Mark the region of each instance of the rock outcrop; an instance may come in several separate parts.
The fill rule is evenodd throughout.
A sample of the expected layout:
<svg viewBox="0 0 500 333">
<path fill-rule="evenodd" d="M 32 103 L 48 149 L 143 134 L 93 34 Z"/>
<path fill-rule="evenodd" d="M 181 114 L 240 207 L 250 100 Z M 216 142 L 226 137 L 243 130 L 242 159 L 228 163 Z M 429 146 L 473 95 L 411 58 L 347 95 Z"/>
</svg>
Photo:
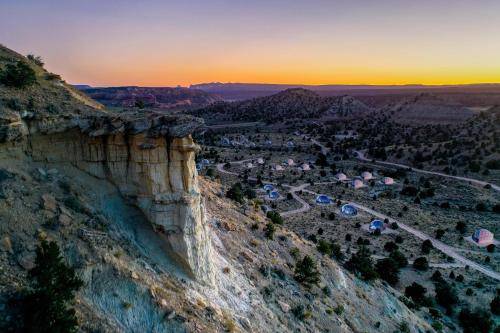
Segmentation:
<svg viewBox="0 0 500 333">
<path fill-rule="evenodd" d="M 57 165 L 70 164 L 98 178 L 107 180 L 114 184 L 130 203 L 140 208 L 157 232 L 163 235 L 171 251 L 169 255 L 197 280 L 207 282 L 212 280 L 212 271 L 209 258 L 211 250 L 210 240 L 205 222 L 204 211 L 197 181 L 197 173 L 194 160 L 198 147 L 191 138 L 191 133 L 202 124 L 200 120 L 185 116 L 168 116 L 157 114 L 131 114 L 111 115 L 100 113 L 66 119 L 62 118 L 47 117 L 36 119 L 16 118 L 15 122 L 5 125 L 7 133 L 18 133 L 10 136 L 26 144 L 26 153 L 35 161 Z"/>
</svg>

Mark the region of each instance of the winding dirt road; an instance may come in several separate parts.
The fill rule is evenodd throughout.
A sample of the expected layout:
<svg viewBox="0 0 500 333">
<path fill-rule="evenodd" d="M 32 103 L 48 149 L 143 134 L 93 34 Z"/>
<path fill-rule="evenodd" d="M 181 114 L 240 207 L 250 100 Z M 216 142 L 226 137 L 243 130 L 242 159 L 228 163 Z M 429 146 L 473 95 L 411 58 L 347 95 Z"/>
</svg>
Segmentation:
<svg viewBox="0 0 500 333">
<path fill-rule="evenodd" d="M 461 264 L 469 267 L 499 281 L 500 281 L 500 274 L 461 255 L 457 251 L 462 250 L 447 245 L 440 241 L 428 235 L 393 218 L 358 203 L 352 202 L 349 203 L 358 209 L 378 218 L 383 220 L 388 219 L 389 223 L 396 222 L 400 228 L 422 240 L 430 240 L 434 247 Z M 302 205 L 300 208 L 279 213 L 284 217 L 307 212 L 311 209 L 311 205 L 299 196 L 296 192 L 303 191 L 314 195 L 318 195 L 318 193 L 306 189 L 310 184 L 307 183 L 296 186 L 292 186 L 284 183 L 283 186 L 289 188 L 289 193 L 291 193 L 292 197 Z M 224 169 L 224 163 L 216 164 L 219 172 L 235 176 L 238 176 L 238 173 L 228 171 Z M 455 267 L 456 264 L 449 263 L 439 264 L 443 267 Z M 236 162 L 229 162 L 232 164 L 240 164 L 255 159 L 250 159 Z M 331 182 L 324 182 L 323 184 L 327 184 Z M 452 176 L 450 177 L 457 178 Z"/>
<path fill-rule="evenodd" d="M 429 171 L 421 169 L 417 169 L 409 166 L 397 163 L 375 160 L 373 160 L 366 157 L 364 153 L 360 151 L 354 150 L 355 154 L 356 154 L 358 159 L 362 161 L 370 162 L 385 165 L 398 167 L 400 168 L 411 169 L 412 172 L 416 172 L 421 173 L 434 175 L 464 181 L 475 184 L 483 186 L 490 185 L 492 189 L 496 191 L 500 191 L 500 186 L 494 184 L 479 180 L 465 177 L 457 176 L 450 175 L 439 172 Z"/>
</svg>

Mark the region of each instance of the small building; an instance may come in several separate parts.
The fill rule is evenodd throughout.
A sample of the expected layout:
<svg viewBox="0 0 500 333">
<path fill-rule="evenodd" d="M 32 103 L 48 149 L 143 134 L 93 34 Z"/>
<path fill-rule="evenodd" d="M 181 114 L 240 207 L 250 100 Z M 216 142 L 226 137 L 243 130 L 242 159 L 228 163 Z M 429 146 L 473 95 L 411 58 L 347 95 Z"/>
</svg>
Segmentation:
<svg viewBox="0 0 500 333">
<path fill-rule="evenodd" d="M 347 176 L 344 173 L 340 172 L 338 173 L 337 173 L 335 177 L 336 177 L 337 180 L 341 181 L 345 181 L 347 180 Z"/>
<path fill-rule="evenodd" d="M 341 208 L 341 213 L 347 216 L 356 216 L 357 214 L 357 209 L 353 206 L 349 204 L 344 204 Z"/>
<path fill-rule="evenodd" d="M 364 187 L 364 184 L 362 180 L 357 178 L 352 181 L 352 185 L 354 189 L 358 189 Z"/>
<path fill-rule="evenodd" d="M 269 199 L 270 199 L 274 200 L 279 198 L 280 197 L 279 192 L 275 191 L 270 191 L 268 194 Z"/>
<path fill-rule="evenodd" d="M 264 164 L 264 159 L 262 158 L 258 158 L 257 160 L 257 164 L 262 164 L 260 165 Z"/>
<path fill-rule="evenodd" d="M 330 204 L 332 202 L 331 198 L 326 195 L 321 194 L 316 197 L 316 203 L 321 204 Z"/>
<path fill-rule="evenodd" d="M 366 171 L 362 173 L 361 176 L 363 179 L 363 180 L 367 181 L 365 180 L 369 180 L 373 179 L 373 176 L 371 172 Z"/>
<path fill-rule="evenodd" d="M 472 236 L 473 240 L 480 245 L 488 245 L 494 242 L 494 234 L 488 230 L 484 229 L 480 228 L 482 229 L 477 229 Z"/>
<path fill-rule="evenodd" d="M 274 190 L 274 186 L 271 184 L 265 184 L 263 187 L 264 190 L 267 191 L 272 191 Z"/>
<path fill-rule="evenodd" d="M 300 168 L 301 168 L 302 171 L 308 171 L 312 169 L 310 167 L 309 164 L 305 163 L 303 163 Z"/>
<path fill-rule="evenodd" d="M 383 221 L 376 219 L 372 221 L 371 220 L 369 227 L 369 229 L 372 233 L 373 232 L 377 230 L 383 231 L 385 229 L 385 225 Z"/>
<path fill-rule="evenodd" d="M 384 185 L 393 185 L 394 183 L 394 179 L 390 177 L 384 177 L 382 181 Z"/>
</svg>

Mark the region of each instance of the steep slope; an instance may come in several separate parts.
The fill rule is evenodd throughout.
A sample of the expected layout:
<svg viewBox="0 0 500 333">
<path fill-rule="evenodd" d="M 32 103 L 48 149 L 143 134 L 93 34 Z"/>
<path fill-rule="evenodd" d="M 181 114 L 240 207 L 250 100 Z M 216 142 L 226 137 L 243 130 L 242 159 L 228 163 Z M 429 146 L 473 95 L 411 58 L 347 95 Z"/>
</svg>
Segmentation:
<svg viewBox="0 0 500 333">
<path fill-rule="evenodd" d="M 408 123 L 418 123 L 423 124 L 427 123 L 434 124 L 458 123 L 463 122 L 470 118 L 474 115 L 473 111 L 457 103 L 449 102 L 435 95 L 423 93 L 411 98 L 405 100 L 395 105 L 391 106 L 386 109 L 393 114 L 393 119 L 399 122 Z"/>
<path fill-rule="evenodd" d="M 208 121 L 214 118 L 224 121 L 264 121 L 270 123 L 282 122 L 294 119 L 317 119 L 325 116 L 329 117 L 336 116 L 353 116 L 367 111 L 370 109 L 358 100 L 348 96 L 343 96 L 332 98 L 325 98 L 309 90 L 298 88 L 286 90 L 270 96 L 256 98 L 244 101 L 231 103 L 227 102 L 220 103 L 216 103 L 206 108 L 192 112 L 195 115 L 203 117 Z"/>
<path fill-rule="evenodd" d="M 196 108 L 203 107 L 220 100 L 219 96 L 199 90 L 179 87 L 175 88 L 163 87 L 158 88 L 150 87 L 136 87 L 132 86 L 128 87 L 113 87 L 99 88 L 85 87 L 80 90 L 92 98 L 107 106 L 120 107 L 132 107 L 141 102 L 145 107 L 165 109 L 180 108 Z"/>
</svg>

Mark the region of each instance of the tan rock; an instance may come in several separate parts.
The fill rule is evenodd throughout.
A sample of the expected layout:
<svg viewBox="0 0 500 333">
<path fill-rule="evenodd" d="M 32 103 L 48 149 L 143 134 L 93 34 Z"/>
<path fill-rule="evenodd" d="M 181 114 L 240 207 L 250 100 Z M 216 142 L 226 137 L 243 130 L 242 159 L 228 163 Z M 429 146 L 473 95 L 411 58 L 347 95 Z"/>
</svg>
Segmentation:
<svg viewBox="0 0 500 333">
<path fill-rule="evenodd" d="M 0 242 L 0 245 L 3 251 L 11 253 L 13 253 L 12 244 L 9 236 L 6 236 L 2 238 Z"/>
<path fill-rule="evenodd" d="M 73 219 L 69 216 L 65 214 L 60 214 L 58 218 L 59 225 L 60 224 L 64 226 L 69 226 L 71 223 Z"/>
<path fill-rule="evenodd" d="M 48 193 L 46 193 L 42 195 L 42 205 L 44 209 L 49 211 L 54 212 L 57 210 L 57 202 L 54 197 L 50 194 Z"/>
</svg>

